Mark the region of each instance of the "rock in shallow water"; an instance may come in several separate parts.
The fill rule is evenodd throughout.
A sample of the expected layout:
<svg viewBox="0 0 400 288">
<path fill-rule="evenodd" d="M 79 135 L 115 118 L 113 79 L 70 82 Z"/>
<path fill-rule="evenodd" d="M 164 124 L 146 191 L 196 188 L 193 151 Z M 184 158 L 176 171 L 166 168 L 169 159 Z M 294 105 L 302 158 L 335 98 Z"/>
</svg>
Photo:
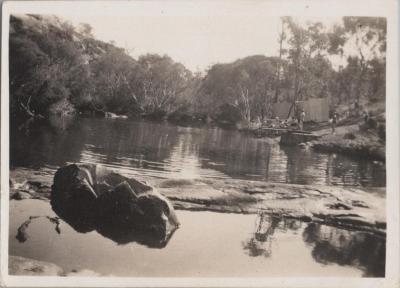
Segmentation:
<svg viewBox="0 0 400 288">
<path fill-rule="evenodd" d="M 12 275 L 36 276 L 62 276 L 64 272 L 62 268 L 52 263 L 41 261 L 36 260 L 18 256 L 9 256 L 9 274 Z"/>
<path fill-rule="evenodd" d="M 179 223 L 172 205 L 166 198 L 145 183 L 136 180 L 132 178 L 128 178 L 97 165 L 80 165 L 72 164 L 61 168 L 55 174 L 51 195 L 51 203 L 53 210 L 76 230 L 80 232 L 87 232 L 96 230 L 103 235 L 119 243 L 124 243 L 135 241 L 155 247 L 162 246 L 166 243 Z"/>
<path fill-rule="evenodd" d="M 18 191 L 14 193 L 13 193 L 11 197 L 11 199 L 17 200 L 21 200 L 28 199 L 32 198 L 32 194 L 31 196 L 28 192 Z"/>
</svg>

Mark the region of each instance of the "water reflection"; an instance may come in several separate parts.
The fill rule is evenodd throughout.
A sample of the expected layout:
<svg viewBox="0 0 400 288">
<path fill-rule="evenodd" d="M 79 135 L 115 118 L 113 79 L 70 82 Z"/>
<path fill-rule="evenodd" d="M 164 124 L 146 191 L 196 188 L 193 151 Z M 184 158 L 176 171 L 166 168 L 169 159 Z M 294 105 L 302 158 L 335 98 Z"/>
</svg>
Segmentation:
<svg viewBox="0 0 400 288">
<path fill-rule="evenodd" d="M 309 223 L 307 227 L 304 229 L 303 236 L 304 241 L 312 247 L 312 256 L 317 262 L 325 264 L 334 263 L 341 265 L 349 265 L 356 266 L 364 270 L 364 277 L 385 277 L 385 259 L 386 247 L 385 243 L 386 239 L 369 233 L 344 230 L 314 223 Z"/>
<path fill-rule="evenodd" d="M 235 178 L 285 183 L 364 186 L 385 186 L 385 166 L 364 159 L 350 158 L 341 155 L 314 153 L 312 149 L 307 150 L 294 147 L 281 147 L 276 144 L 272 144 L 264 139 L 257 139 L 233 130 L 225 130 L 213 127 L 199 128 L 181 127 L 166 123 L 156 123 L 141 121 L 119 120 L 73 117 L 52 117 L 49 122 L 37 122 L 30 125 L 29 133 L 11 128 L 11 141 L 10 146 L 11 166 L 22 166 L 36 169 L 46 167 L 55 170 L 56 168 L 71 162 L 104 164 L 106 167 L 115 168 L 128 177 L 139 174 L 153 177 L 172 178 Z"/>
<path fill-rule="evenodd" d="M 385 277 L 385 265 L 386 241 L 385 237 L 365 232 L 344 230 L 311 222 L 307 224 L 293 219 L 287 219 L 273 215 L 262 214 L 258 215 L 254 232 L 249 240 L 242 243 L 243 248 L 248 255 L 252 257 L 257 257 L 259 256 L 268 257 L 272 256 L 274 247 L 274 234 L 279 231 L 285 234 L 291 231 L 302 231 L 302 236 L 304 241 L 311 249 L 311 255 L 315 261 L 326 265 L 333 264 L 354 266 L 364 271 L 364 277 Z M 277 238 L 282 238 L 282 235 L 278 235 Z"/>
<path fill-rule="evenodd" d="M 10 202 L 10 227 L 9 248 L 10 254 L 54 263 L 68 271 L 86 269 L 92 270 L 104 276 L 111 275 L 121 277 L 278 277 L 360 277 L 362 272 L 356 267 L 347 265 L 341 266 L 336 264 L 324 265 L 316 261 L 311 255 L 313 244 L 307 244 L 303 239 L 303 231 L 307 224 L 281 219 L 272 236 L 272 257 L 250 257 L 247 249 L 245 251 L 242 243 L 257 231 L 254 226 L 256 215 L 247 215 L 224 213 L 176 211 L 182 224 L 164 249 L 151 249 L 144 245 L 118 245 L 96 232 L 83 234 L 77 233 L 68 225 L 62 222 L 60 235 L 55 230 L 55 225 L 42 217 L 30 225 L 28 230 L 29 236 L 28 241 L 21 243 L 15 237 L 19 226 L 31 215 L 54 215 L 49 204 L 44 201 L 28 199 L 28 200 Z M 260 236 L 257 241 L 262 241 L 269 224 L 259 230 Z"/>
<path fill-rule="evenodd" d="M 252 257 L 263 256 L 270 257 L 272 252 L 272 238 L 276 228 L 281 220 L 281 218 L 274 216 L 269 216 L 266 214 L 261 214 L 257 217 L 256 226 L 256 230 L 252 238 L 250 238 L 247 242 L 243 243 L 243 248 L 248 251 L 248 255 Z"/>
<path fill-rule="evenodd" d="M 243 243 L 243 249 L 247 252 L 249 256 L 254 257 L 260 256 L 269 257 L 272 255 L 272 243 L 274 239 L 274 234 L 277 229 L 281 231 L 285 232 L 289 230 L 295 231 L 299 230 L 302 226 L 302 222 L 292 219 L 283 218 L 283 217 L 275 215 L 270 215 L 266 213 L 262 213 L 257 216 L 256 220 L 255 231 L 252 237 L 247 241 Z"/>
<path fill-rule="evenodd" d="M 104 223 L 98 222 L 94 223 L 90 228 L 84 223 L 77 221 L 72 218 L 67 218 L 60 214 L 56 214 L 64 221 L 78 233 L 86 233 L 94 231 L 120 245 L 132 243 L 137 243 L 145 246 L 151 248 L 165 248 L 175 232 L 175 228 L 168 233 L 162 233 L 158 231 L 129 228 L 123 225 Z"/>
<path fill-rule="evenodd" d="M 165 248 L 175 232 L 173 229 L 170 233 L 163 235 L 158 234 L 160 233 L 154 233 L 150 231 L 138 231 L 130 229 L 121 229 L 121 227 L 111 226 L 107 226 L 98 226 L 96 231 L 103 236 L 112 240 L 118 244 L 122 245 L 134 242 L 145 246 L 151 248 Z"/>
</svg>

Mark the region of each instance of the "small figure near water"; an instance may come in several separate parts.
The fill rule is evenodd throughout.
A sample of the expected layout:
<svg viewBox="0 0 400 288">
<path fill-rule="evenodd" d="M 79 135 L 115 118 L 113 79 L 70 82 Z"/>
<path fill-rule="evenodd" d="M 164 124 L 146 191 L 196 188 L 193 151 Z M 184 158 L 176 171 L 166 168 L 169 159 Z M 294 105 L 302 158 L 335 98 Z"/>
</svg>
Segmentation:
<svg viewBox="0 0 400 288">
<path fill-rule="evenodd" d="M 304 127 L 305 116 L 306 116 L 304 109 L 302 109 L 302 110 L 299 117 L 299 129 L 303 131 Z"/>
<path fill-rule="evenodd" d="M 336 124 L 337 124 L 338 116 L 336 112 L 334 112 L 331 119 L 330 120 L 332 130 L 332 134 L 336 133 L 335 132 Z"/>
<path fill-rule="evenodd" d="M 280 128 L 280 124 L 281 122 L 279 117 L 277 116 L 275 119 L 275 124 L 272 126 L 275 128 Z"/>
<path fill-rule="evenodd" d="M 370 116 L 367 110 L 363 112 L 363 116 L 365 124 L 368 124 L 368 122 L 370 118 Z"/>
</svg>

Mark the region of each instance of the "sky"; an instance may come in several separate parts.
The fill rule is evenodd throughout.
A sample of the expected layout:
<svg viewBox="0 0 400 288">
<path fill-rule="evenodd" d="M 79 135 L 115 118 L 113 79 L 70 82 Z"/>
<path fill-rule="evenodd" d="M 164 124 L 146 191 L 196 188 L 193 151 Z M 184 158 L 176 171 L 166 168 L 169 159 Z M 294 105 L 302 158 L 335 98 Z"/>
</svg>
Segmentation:
<svg viewBox="0 0 400 288">
<path fill-rule="evenodd" d="M 85 22 L 93 26 L 93 33 L 96 38 L 106 41 L 113 40 L 119 46 L 127 49 L 132 56 L 136 57 L 142 54 L 150 53 L 167 54 L 193 71 L 202 70 L 213 64 L 220 62 L 229 62 L 246 56 L 258 54 L 277 55 L 277 44 L 279 24 L 279 18 L 242 17 L 234 16 L 224 18 L 201 16 L 143 16 L 123 18 L 106 17 L 82 17 L 78 19 L 68 19 L 75 24 L 79 22 Z"/>
<path fill-rule="evenodd" d="M 232 5 L 222 5 L 223 2 L 211 2 L 203 1 L 200 6 L 182 5 L 184 9 L 178 10 L 168 7 L 161 8 L 157 6 L 141 2 L 130 11 L 125 11 L 117 13 L 105 13 L 101 15 L 86 13 L 57 13 L 56 15 L 71 22 L 76 26 L 80 23 L 89 23 L 93 29 L 92 33 L 96 38 L 107 42 L 114 41 L 116 45 L 127 49 L 132 56 L 136 58 L 140 55 L 148 53 L 166 54 L 176 61 L 182 63 L 193 72 L 204 71 L 213 64 L 231 62 L 252 55 L 277 56 L 279 52 L 278 35 L 280 28 L 280 16 L 269 13 L 262 13 L 262 9 L 256 5 L 247 5 L 242 3 L 240 8 Z M 334 23 L 340 22 L 341 17 L 330 17 L 318 18 L 301 18 L 300 21 L 322 21 L 327 27 L 331 27 Z"/>
</svg>

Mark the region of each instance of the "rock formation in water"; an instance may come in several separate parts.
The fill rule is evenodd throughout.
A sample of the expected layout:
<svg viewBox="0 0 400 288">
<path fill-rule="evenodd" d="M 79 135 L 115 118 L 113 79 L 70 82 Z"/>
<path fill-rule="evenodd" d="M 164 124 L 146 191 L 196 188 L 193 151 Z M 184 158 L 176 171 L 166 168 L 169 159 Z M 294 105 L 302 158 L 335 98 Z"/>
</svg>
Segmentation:
<svg viewBox="0 0 400 288">
<path fill-rule="evenodd" d="M 61 168 L 56 172 L 51 193 L 51 203 L 53 210 L 76 230 L 80 232 L 87 232 L 96 230 L 101 234 L 121 244 L 134 241 L 154 247 L 160 247 L 165 245 L 179 223 L 172 205 L 166 198 L 145 183 L 136 180 L 132 178 L 128 178 L 97 165 L 80 165 L 72 164 Z"/>
<path fill-rule="evenodd" d="M 372 232 L 382 235 L 386 234 L 386 204 L 385 195 L 387 190 L 383 187 L 353 187 L 314 185 L 303 185 L 274 183 L 233 179 L 162 179 L 150 178 L 152 184 L 159 192 L 168 197 L 175 207 L 184 210 L 202 210 L 232 213 L 246 213 L 255 214 L 261 212 L 273 213 L 286 218 L 293 218 L 308 222 L 313 221 L 339 227 Z M 10 187 L 10 199 L 18 200 L 23 198 L 14 196 L 19 192 L 26 191 L 30 199 L 51 199 L 52 173 L 29 170 L 24 168 L 19 168 L 10 171 L 11 182 Z M 68 217 L 75 218 L 75 223 L 84 222 L 85 214 L 90 214 L 89 206 L 82 205 L 81 212 L 78 217 L 71 213 Z M 92 221 L 86 221 L 88 227 L 85 228 L 83 224 L 74 227 L 82 232 L 100 228 L 95 226 Z M 86 184 L 87 188 L 95 190 L 99 193 L 101 185 L 92 186 Z M 76 210 L 81 206 L 71 205 L 72 209 Z M 119 240 L 126 239 L 124 235 L 118 235 Z M 66 188 L 72 184 L 66 179 Z M 102 230 L 106 235 L 110 230 Z M 68 198 L 77 191 L 68 194 Z M 96 167 L 97 174 L 101 168 Z M 65 207 L 66 203 L 60 201 Z M 81 200 L 78 194 L 76 198 Z M 116 230 L 115 234 L 120 231 Z"/>
</svg>

